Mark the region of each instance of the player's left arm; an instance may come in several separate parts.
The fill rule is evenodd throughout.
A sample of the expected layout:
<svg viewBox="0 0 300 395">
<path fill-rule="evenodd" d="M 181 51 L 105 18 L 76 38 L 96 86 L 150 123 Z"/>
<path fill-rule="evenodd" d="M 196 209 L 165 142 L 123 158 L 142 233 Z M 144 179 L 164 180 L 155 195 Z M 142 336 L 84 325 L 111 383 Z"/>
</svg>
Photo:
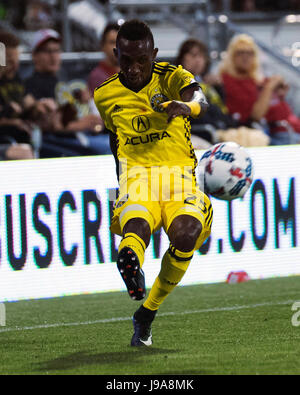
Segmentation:
<svg viewBox="0 0 300 395">
<path fill-rule="evenodd" d="M 180 94 L 182 101 L 174 100 L 166 102 L 161 104 L 165 111 L 168 115 L 168 123 L 174 118 L 181 115 L 184 116 L 192 116 L 193 118 L 197 118 L 203 115 L 207 110 L 209 105 L 204 94 L 201 89 L 198 85 L 193 85 L 183 89 Z"/>
</svg>

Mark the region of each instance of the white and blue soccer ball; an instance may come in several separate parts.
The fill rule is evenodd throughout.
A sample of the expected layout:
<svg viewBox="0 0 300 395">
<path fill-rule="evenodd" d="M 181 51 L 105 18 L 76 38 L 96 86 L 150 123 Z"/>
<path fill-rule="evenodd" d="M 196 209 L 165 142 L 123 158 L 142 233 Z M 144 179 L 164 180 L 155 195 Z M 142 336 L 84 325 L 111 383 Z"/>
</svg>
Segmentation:
<svg viewBox="0 0 300 395">
<path fill-rule="evenodd" d="M 243 147 L 234 142 L 218 143 L 206 151 L 202 156 L 199 162 L 199 178 L 198 178 L 200 186 L 204 192 L 218 199 L 230 201 L 234 199 L 243 197 L 251 185 L 253 178 L 253 168 L 252 161 L 248 153 Z"/>
</svg>

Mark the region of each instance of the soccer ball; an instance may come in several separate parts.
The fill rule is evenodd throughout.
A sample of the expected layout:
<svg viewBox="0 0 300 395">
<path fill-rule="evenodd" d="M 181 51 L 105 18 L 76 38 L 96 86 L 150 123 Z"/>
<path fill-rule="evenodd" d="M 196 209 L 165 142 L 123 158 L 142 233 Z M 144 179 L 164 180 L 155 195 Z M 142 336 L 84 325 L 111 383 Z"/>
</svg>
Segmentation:
<svg viewBox="0 0 300 395">
<path fill-rule="evenodd" d="M 215 145 L 205 152 L 199 162 L 199 180 L 200 186 L 204 192 L 213 196 L 218 199 L 230 201 L 237 198 L 243 197 L 251 185 L 253 178 L 253 170 L 252 161 L 246 150 L 241 146 L 233 142 L 228 142 Z"/>
</svg>

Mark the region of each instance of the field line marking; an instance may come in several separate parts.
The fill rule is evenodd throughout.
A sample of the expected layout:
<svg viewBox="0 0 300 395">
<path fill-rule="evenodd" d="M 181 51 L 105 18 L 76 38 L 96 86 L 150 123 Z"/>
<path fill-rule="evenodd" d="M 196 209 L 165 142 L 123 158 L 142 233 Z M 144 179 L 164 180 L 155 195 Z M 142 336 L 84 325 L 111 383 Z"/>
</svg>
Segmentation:
<svg viewBox="0 0 300 395">
<path fill-rule="evenodd" d="M 170 316 L 175 316 L 206 313 L 213 312 L 234 311 L 253 308 L 269 306 L 286 305 L 293 304 L 295 300 L 286 300 L 288 301 L 276 302 L 267 302 L 248 305 L 233 306 L 210 308 L 198 310 L 189 310 L 182 312 L 169 312 L 161 313 L 157 316 L 161 317 Z M 32 326 L 20 327 L 9 327 L 0 329 L 0 333 L 6 332 L 21 331 L 40 329 L 47 329 L 51 328 L 64 327 L 86 325 L 90 325 L 108 323 L 126 321 L 132 320 L 132 317 L 116 317 L 114 318 L 110 318 L 91 321 L 77 322 L 48 324 Z"/>
</svg>

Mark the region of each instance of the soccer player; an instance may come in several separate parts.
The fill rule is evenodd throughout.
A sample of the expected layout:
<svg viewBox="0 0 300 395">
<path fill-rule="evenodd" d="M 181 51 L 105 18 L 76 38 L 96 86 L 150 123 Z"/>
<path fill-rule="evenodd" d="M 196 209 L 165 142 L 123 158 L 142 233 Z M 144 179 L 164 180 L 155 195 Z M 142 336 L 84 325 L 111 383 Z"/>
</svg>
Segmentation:
<svg viewBox="0 0 300 395">
<path fill-rule="evenodd" d="M 160 305 L 181 280 L 186 271 L 193 256 L 194 251 L 200 247 L 210 234 L 212 219 L 212 206 L 207 196 L 197 188 L 195 177 L 195 169 L 197 161 L 190 139 L 189 116 L 197 117 L 206 110 L 208 104 L 198 84 L 190 73 L 182 68 L 173 66 L 166 62 L 162 63 L 155 62 L 158 49 L 154 47 L 153 34 L 146 24 L 135 19 L 124 23 L 119 30 L 114 51 L 120 65 L 120 73 L 116 74 L 95 89 L 94 99 L 101 116 L 110 132 L 111 148 L 117 164 L 119 184 L 119 196 L 115 204 L 111 228 L 111 232 L 123 236 L 118 250 L 117 267 L 126 285 L 130 297 L 135 300 L 142 300 L 146 295 L 144 274 L 142 268 L 145 250 L 149 244 L 151 234 L 162 226 L 169 238 L 170 244 L 162 259 L 161 269 L 146 300 L 133 315 L 134 333 L 131 340 L 131 346 L 152 345 L 151 325 Z"/>
</svg>

